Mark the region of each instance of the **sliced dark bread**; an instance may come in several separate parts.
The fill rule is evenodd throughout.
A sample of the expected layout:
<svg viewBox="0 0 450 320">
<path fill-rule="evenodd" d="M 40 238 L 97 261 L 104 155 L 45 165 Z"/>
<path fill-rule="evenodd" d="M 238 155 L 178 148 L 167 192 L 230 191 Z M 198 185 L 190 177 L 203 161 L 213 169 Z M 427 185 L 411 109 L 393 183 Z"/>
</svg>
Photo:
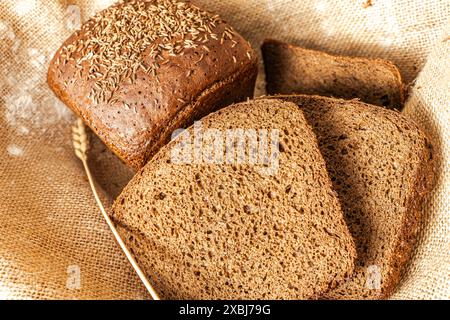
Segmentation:
<svg viewBox="0 0 450 320">
<path fill-rule="evenodd" d="M 353 241 L 343 218 L 342 212 L 317 144 L 316 138 L 301 111 L 295 104 L 276 100 L 259 100 L 233 105 L 203 118 L 201 122 L 201 132 L 214 128 L 223 134 L 229 129 L 279 130 L 278 169 L 270 174 L 260 170 L 268 168 L 260 163 L 237 162 L 207 164 L 196 161 L 190 164 L 181 164 L 173 159 L 173 152 L 184 141 L 186 147 L 185 133 L 169 143 L 134 177 L 114 203 L 112 216 L 126 236 L 126 241 L 158 292 L 165 299 L 314 299 L 340 283 L 353 272 L 355 253 Z M 198 146 L 209 151 L 212 144 L 205 138 Z M 195 134 L 195 126 L 187 130 L 191 137 Z M 244 149 L 249 152 L 248 143 Z"/>
<path fill-rule="evenodd" d="M 329 299 L 375 299 L 386 298 L 392 293 L 399 281 L 403 270 L 411 254 L 417 230 L 421 222 L 421 204 L 430 188 L 434 170 L 434 163 L 431 144 L 427 137 L 417 125 L 398 112 L 352 100 L 348 101 L 324 97 L 300 95 L 301 96 L 275 96 L 275 98 L 296 103 L 300 107 L 316 135 L 331 178 L 342 205 L 344 215 L 357 247 L 357 257 L 355 271 L 350 280 L 323 296 Z"/>
<path fill-rule="evenodd" d="M 352 57 L 335 56 L 319 51 L 310 50 L 273 40 L 266 40 L 262 46 L 268 94 L 306 94 L 319 95 L 347 99 L 358 98 L 364 102 L 386 107 L 401 109 L 404 101 L 404 91 L 400 72 L 394 64 L 387 60 Z"/>
</svg>

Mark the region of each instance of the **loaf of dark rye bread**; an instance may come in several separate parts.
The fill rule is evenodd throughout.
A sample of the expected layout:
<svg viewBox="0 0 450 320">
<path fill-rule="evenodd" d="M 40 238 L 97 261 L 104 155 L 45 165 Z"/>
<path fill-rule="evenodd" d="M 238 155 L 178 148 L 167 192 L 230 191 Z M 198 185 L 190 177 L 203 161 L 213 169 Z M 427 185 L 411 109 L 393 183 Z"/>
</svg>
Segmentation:
<svg viewBox="0 0 450 320">
<path fill-rule="evenodd" d="M 168 141 L 174 129 L 187 126 L 196 119 L 216 109 L 252 96 L 257 72 L 257 61 L 256 56 L 249 44 L 227 24 L 216 15 L 202 10 L 192 4 L 171 0 L 152 0 L 148 1 L 129 1 L 109 7 L 96 15 L 83 25 L 81 29 L 68 38 L 51 61 L 48 73 L 48 83 L 58 97 L 79 116 L 100 137 L 103 142 L 125 162 L 136 169 L 142 167 L 160 147 Z"/>
<path fill-rule="evenodd" d="M 262 46 L 268 94 L 304 94 L 319 95 L 347 99 L 358 98 L 364 102 L 385 107 L 401 109 L 404 102 L 404 89 L 400 73 L 396 66 L 388 60 L 338 56 L 331 55 L 323 52 L 306 49 L 274 40 L 266 40 Z"/>
<path fill-rule="evenodd" d="M 344 215 L 357 247 L 357 257 L 354 275 L 346 282 L 323 296 L 328 299 L 378 299 L 388 297 L 398 285 L 401 275 L 413 249 L 416 234 L 421 222 L 421 205 L 432 184 L 434 172 L 434 159 L 431 144 L 425 133 L 413 122 L 399 112 L 359 102 L 314 96 L 274 96 L 274 98 L 296 103 L 304 113 L 318 139 L 319 145 L 335 190 L 341 202 Z"/>
<path fill-rule="evenodd" d="M 165 299 L 305 299 L 316 298 L 342 281 L 352 273 L 355 250 L 352 238 L 344 221 L 339 203 L 334 192 L 315 138 L 301 111 L 295 104 L 274 100 L 259 100 L 232 105 L 201 119 L 201 133 L 213 128 L 224 135 L 230 130 L 240 130 L 279 132 L 278 168 L 270 174 L 263 174 L 264 162 L 236 160 L 216 163 L 195 161 L 185 164 L 174 161 L 173 152 L 179 145 L 190 146 L 181 135 L 162 148 L 131 181 L 116 200 L 112 209 L 112 217 L 119 227 L 143 270 L 148 274 L 158 293 Z M 205 137 L 196 145 L 195 126 L 188 129 L 192 150 L 202 150 L 208 154 L 213 143 Z M 248 142 L 244 147 L 247 153 L 253 150 Z M 276 140 L 266 140 L 269 145 L 276 146 Z M 231 145 L 240 144 L 238 140 L 231 140 Z M 266 141 L 259 135 L 258 143 Z M 226 152 L 223 146 L 219 153 Z"/>
</svg>

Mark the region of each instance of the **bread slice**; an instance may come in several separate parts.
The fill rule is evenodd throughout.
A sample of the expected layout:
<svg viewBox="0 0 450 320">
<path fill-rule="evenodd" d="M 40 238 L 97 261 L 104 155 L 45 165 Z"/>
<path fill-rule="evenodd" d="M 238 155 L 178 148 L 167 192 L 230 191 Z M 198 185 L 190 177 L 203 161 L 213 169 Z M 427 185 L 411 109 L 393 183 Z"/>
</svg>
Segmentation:
<svg viewBox="0 0 450 320">
<path fill-rule="evenodd" d="M 304 96 L 276 96 L 276 98 L 296 103 L 300 107 L 316 135 L 331 178 L 342 205 L 344 215 L 357 247 L 357 256 L 355 272 L 350 280 L 323 296 L 329 299 L 376 299 L 385 298 L 392 293 L 399 281 L 403 270 L 411 254 L 417 230 L 421 222 L 421 204 L 430 188 L 433 176 L 434 164 L 432 147 L 427 137 L 416 124 L 398 112 L 356 101 L 348 101 L 331 98 Z"/>
<path fill-rule="evenodd" d="M 318 51 L 310 50 L 273 40 L 265 40 L 262 49 L 266 74 L 267 90 L 268 94 L 309 94 L 327 96 L 347 99 L 358 98 L 365 102 L 385 107 L 401 109 L 404 102 L 404 91 L 400 72 L 394 64 L 387 60 L 351 57 L 335 56 Z"/>
<path fill-rule="evenodd" d="M 352 238 L 344 221 L 340 205 L 334 192 L 315 138 L 301 111 L 295 104 L 274 100 L 258 100 L 233 105 L 201 119 L 201 130 L 205 135 L 196 146 L 196 125 L 167 145 L 133 178 L 113 205 L 112 216 L 126 236 L 126 241 L 162 297 L 166 299 L 305 299 L 316 298 L 342 281 L 352 273 L 355 250 Z M 278 132 L 279 153 L 275 153 L 278 165 L 273 172 L 266 171 L 268 162 L 236 161 L 208 163 L 197 161 L 182 164 L 174 155 L 180 146 L 192 151 L 202 150 L 208 154 L 213 143 L 205 137 L 208 128 L 226 134 L 235 129 Z M 274 148 L 277 139 L 269 138 L 266 144 Z M 250 153 L 252 144 L 246 143 L 243 148 Z M 264 136 L 258 136 L 258 142 L 266 145 Z M 192 138 L 188 142 L 186 133 Z M 218 150 L 226 151 L 216 145 Z"/>
</svg>

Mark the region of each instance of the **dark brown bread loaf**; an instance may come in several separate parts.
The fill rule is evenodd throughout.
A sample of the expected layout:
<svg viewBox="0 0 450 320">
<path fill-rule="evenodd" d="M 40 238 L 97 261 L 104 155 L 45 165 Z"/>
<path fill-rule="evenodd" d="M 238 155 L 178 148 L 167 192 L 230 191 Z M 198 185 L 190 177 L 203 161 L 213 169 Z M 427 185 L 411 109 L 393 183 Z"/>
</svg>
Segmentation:
<svg viewBox="0 0 450 320">
<path fill-rule="evenodd" d="M 355 272 L 350 280 L 325 295 L 327 299 L 376 299 L 385 298 L 391 294 L 399 282 L 402 271 L 410 256 L 414 243 L 416 233 L 421 222 L 421 204 L 430 188 L 433 177 L 434 165 L 432 148 L 427 137 L 417 125 L 398 112 L 360 102 L 313 96 L 274 96 L 277 98 L 296 103 L 301 109 L 316 135 L 331 178 L 342 205 L 344 215 L 357 247 L 357 256 Z"/>
<path fill-rule="evenodd" d="M 134 177 L 114 203 L 112 216 L 125 234 L 129 246 L 163 298 L 192 299 L 302 299 L 315 298 L 332 288 L 352 273 L 355 250 L 352 238 L 344 221 L 338 200 L 333 190 L 314 135 L 300 110 L 295 104 L 274 100 L 258 100 L 234 105 L 220 110 L 202 119 L 201 124 L 202 131 L 213 128 L 224 134 L 229 129 L 279 130 L 279 167 L 272 175 L 262 174 L 261 169 L 266 167 L 258 162 L 251 163 L 247 161 L 210 164 L 201 163 L 181 164 L 173 161 L 172 152 L 181 141 L 176 139 L 167 145 Z M 205 140 L 199 140 L 203 150 L 209 150 L 212 144 Z M 186 131 L 195 139 L 194 126 Z M 249 153 L 250 143 L 244 149 Z"/>
<path fill-rule="evenodd" d="M 125 162 L 135 168 L 140 168 L 167 141 L 175 128 L 187 126 L 196 119 L 216 109 L 252 96 L 257 72 L 256 56 L 248 43 L 218 16 L 204 11 L 191 4 L 170 0 L 154 0 L 150 1 L 130 1 L 107 8 L 85 23 L 80 30 L 71 36 L 56 53 L 49 67 L 48 80 L 49 85 L 60 99 L 64 102 Z"/>
<path fill-rule="evenodd" d="M 347 99 L 358 98 L 365 102 L 385 107 L 401 109 L 404 101 L 404 91 L 401 76 L 396 66 L 387 60 L 337 56 L 330 55 L 323 52 L 306 49 L 273 40 L 265 40 L 262 49 L 266 74 L 267 90 L 268 94 L 312 94 Z"/>
</svg>

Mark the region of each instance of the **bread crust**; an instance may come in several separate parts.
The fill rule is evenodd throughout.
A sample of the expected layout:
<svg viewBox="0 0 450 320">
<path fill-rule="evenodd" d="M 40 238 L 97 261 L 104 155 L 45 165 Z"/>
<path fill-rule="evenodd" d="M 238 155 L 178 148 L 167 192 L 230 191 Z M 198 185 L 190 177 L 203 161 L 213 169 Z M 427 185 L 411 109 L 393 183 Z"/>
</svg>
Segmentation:
<svg viewBox="0 0 450 320">
<path fill-rule="evenodd" d="M 389 264 L 391 267 L 392 273 L 381 293 L 379 299 L 386 299 L 395 292 L 406 269 L 409 261 L 412 256 L 413 250 L 416 244 L 416 237 L 421 226 L 423 214 L 422 207 L 427 195 L 432 189 L 434 184 L 436 165 L 436 157 L 429 139 L 423 132 L 424 138 L 427 142 L 427 149 L 423 150 L 422 161 L 422 165 L 419 169 L 413 183 L 414 187 L 412 192 L 407 202 L 407 211 L 409 214 L 405 214 L 401 235 L 396 246 L 396 248 Z"/>
<path fill-rule="evenodd" d="M 136 78 L 133 83 L 126 77 L 118 82 L 114 96 L 110 101 L 95 101 L 88 97 L 95 86 L 89 77 L 91 73 L 89 67 L 83 64 L 81 71 L 76 70 L 76 61 L 84 57 L 82 53 L 76 50 L 68 61 L 65 61 L 67 48 L 81 42 L 88 41 L 91 36 L 89 32 L 97 27 L 91 19 L 83 25 L 82 29 L 67 39 L 51 61 L 47 77 L 48 85 L 60 99 L 85 122 L 118 157 L 135 169 L 142 167 L 161 145 L 167 142 L 173 130 L 182 125 L 188 125 L 201 116 L 233 102 L 242 101 L 252 96 L 257 72 L 257 58 L 249 43 L 236 33 L 230 34 L 231 27 L 221 20 L 211 32 L 213 36 L 196 47 L 184 49 L 182 55 L 167 55 L 154 76 L 139 68 L 136 72 Z M 151 49 L 146 49 L 143 53 L 143 59 L 150 65 L 153 61 L 150 55 Z M 204 31 L 197 36 L 206 38 L 210 33 Z M 230 35 L 224 39 L 216 38 L 223 33 Z M 97 16 L 104 15 L 109 8 L 101 12 Z M 142 5 L 150 6 L 152 2 L 147 2 Z M 121 4 L 112 7 L 121 8 Z M 106 75 L 108 70 L 102 70 Z"/>
</svg>

